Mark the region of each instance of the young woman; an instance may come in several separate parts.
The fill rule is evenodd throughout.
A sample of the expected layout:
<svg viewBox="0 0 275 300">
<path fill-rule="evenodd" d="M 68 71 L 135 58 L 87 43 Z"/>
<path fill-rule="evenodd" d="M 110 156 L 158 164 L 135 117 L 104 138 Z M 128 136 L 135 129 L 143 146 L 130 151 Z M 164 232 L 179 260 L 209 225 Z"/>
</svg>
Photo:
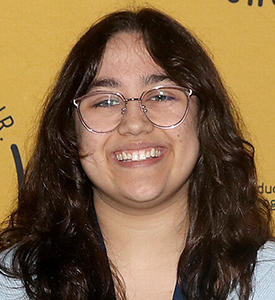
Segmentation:
<svg viewBox="0 0 275 300">
<path fill-rule="evenodd" d="M 136 12 L 128 11 L 116 12 L 105 17 L 89 29 L 72 50 L 46 105 L 34 153 L 26 170 L 25 180 L 19 192 L 17 210 L 11 215 L 9 224 L 1 233 L 1 260 L 0 299 L 120 299 L 137 300 L 254 299 L 269 300 L 275 295 L 272 283 L 275 273 L 275 244 L 271 241 L 270 214 L 267 202 L 258 193 L 252 145 L 245 141 L 235 119 L 231 101 L 212 62 L 196 39 L 183 27 L 173 19 L 153 9 L 142 9 Z"/>
</svg>

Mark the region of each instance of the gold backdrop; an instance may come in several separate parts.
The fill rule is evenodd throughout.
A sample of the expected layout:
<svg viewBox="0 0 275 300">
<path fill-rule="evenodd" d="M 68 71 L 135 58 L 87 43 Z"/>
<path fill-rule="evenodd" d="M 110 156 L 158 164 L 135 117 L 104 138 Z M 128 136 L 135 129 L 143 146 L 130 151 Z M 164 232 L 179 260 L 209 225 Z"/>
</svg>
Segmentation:
<svg viewBox="0 0 275 300">
<path fill-rule="evenodd" d="M 0 201 L 0 221 L 8 214 L 16 202 L 17 178 L 14 160 L 11 149 L 12 144 L 17 145 L 25 165 L 31 148 L 42 103 L 47 92 L 71 47 L 85 30 L 97 19 L 105 13 L 122 8 L 143 5 L 142 1 L 83 0 L 79 1 L 71 0 L 12 0 L 1 1 L 0 8 L 0 130 Z M 274 104 L 275 86 L 274 82 L 275 60 L 275 0 L 162 0 L 156 1 L 150 0 L 146 3 L 169 13 L 193 31 L 202 41 L 211 54 L 223 77 L 227 87 L 239 106 L 251 138 L 255 146 L 259 177 L 259 190 L 266 195 L 275 209 L 275 165 L 274 148 L 275 113 Z"/>
</svg>

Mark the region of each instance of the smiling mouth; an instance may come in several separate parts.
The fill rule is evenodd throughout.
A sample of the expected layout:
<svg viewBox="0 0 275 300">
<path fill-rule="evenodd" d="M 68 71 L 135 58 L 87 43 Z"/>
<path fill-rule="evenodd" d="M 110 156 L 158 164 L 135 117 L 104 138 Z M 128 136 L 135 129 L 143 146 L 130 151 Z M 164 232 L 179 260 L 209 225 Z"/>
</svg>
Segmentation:
<svg viewBox="0 0 275 300">
<path fill-rule="evenodd" d="M 162 153 L 163 152 L 162 150 L 158 150 L 154 148 L 153 148 L 149 150 L 129 151 L 124 151 L 120 152 L 115 155 L 118 161 L 124 162 L 141 161 L 159 157 Z"/>
</svg>

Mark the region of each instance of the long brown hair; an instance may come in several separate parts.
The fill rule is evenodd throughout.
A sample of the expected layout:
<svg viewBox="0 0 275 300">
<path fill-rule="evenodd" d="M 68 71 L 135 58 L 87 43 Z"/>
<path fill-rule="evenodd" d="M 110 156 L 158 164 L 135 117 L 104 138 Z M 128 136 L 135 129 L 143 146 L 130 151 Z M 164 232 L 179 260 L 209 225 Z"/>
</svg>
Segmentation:
<svg viewBox="0 0 275 300">
<path fill-rule="evenodd" d="M 213 63 L 200 44 L 185 28 L 173 19 L 158 11 L 144 8 L 138 11 L 120 11 L 106 16 L 88 30 L 73 48 L 59 76 L 57 83 L 47 101 L 40 128 L 34 153 L 26 169 L 25 178 L 19 193 L 17 210 L 11 215 L 9 225 L 2 231 L 0 242 L 1 249 L 12 248 L 14 256 L 12 272 L 24 282 L 28 294 L 31 299 L 74 299 L 115 299 L 113 281 L 117 276 L 111 270 L 101 237 L 93 205 L 92 182 L 89 181 L 80 164 L 72 103 L 73 99 L 86 93 L 97 73 L 107 41 L 117 33 L 123 31 L 140 33 L 152 58 L 167 74 L 178 85 L 191 88 L 199 98 L 198 123 L 198 132 L 200 144 L 200 155 L 190 180 L 189 194 L 190 226 L 187 242 L 180 259 L 178 269 L 178 280 L 186 299 L 226 299 L 232 288 L 239 286 L 240 299 L 247 300 L 251 292 L 252 277 L 257 251 L 270 237 L 270 213 L 266 201 L 260 197 L 257 188 L 257 182 L 252 145 L 244 140 L 234 114 L 233 106 Z"/>
</svg>

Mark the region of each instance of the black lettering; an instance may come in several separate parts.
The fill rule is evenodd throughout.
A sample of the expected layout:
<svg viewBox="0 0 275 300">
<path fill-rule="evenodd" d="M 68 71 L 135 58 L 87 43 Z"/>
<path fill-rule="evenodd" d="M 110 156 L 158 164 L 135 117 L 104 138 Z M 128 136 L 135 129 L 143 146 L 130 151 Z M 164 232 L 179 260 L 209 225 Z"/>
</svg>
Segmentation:
<svg viewBox="0 0 275 300">
<path fill-rule="evenodd" d="M 264 192 L 264 183 L 261 184 L 263 185 L 258 186 L 258 192 L 261 194 L 265 193 Z"/>
<path fill-rule="evenodd" d="M 258 6 L 261 7 L 264 5 L 264 0 L 258 0 Z M 248 0 L 248 5 L 251 6 L 253 5 L 253 0 Z M 233 3 L 237 3 L 240 1 L 238 0 L 229 0 L 229 2 Z M 275 4 L 275 0 L 272 0 L 272 3 Z"/>
<path fill-rule="evenodd" d="M 271 209 L 274 210 L 275 210 L 275 200 L 272 200 L 270 201 L 271 205 Z"/>
<path fill-rule="evenodd" d="M 267 190 L 268 188 L 269 187 L 265 186 L 265 193 L 267 194 L 271 194 L 272 192 L 272 186 L 270 186 L 269 191 Z"/>
<path fill-rule="evenodd" d="M 13 125 L 14 123 L 14 121 L 12 117 L 10 116 L 5 118 L 1 120 L 0 121 L 0 130 L 1 130 L 5 127 L 9 127 Z"/>
<path fill-rule="evenodd" d="M 12 144 L 11 147 L 11 148 L 13 155 L 15 163 L 17 174 L 18 182 L 18 186 L 20 187 L 23 181 L 24 175 L 23 163 L 22 162 L 19 150 L 16 144 Z"/>
<path fill-rule="evenodd" d="M 261 194 L 265 194 L 263 193 L 269 194 L 274 193 L 275 195 L 275 185 L 273 185 L 267 186 L 263 181 L 262 184 L 258 186 L 258 192 Z"/>
<path fill-rule="evenodd" d="M 263 6 L 263 0 L 259 0 L 259 1 L 258 5 L 261 6 Z"/>
<path fill-rule="evenodd" d="M 1 108 L 0 110 L 1 112 L 4 108 L 5 110 L 5 106 Z"/>
</svg>

